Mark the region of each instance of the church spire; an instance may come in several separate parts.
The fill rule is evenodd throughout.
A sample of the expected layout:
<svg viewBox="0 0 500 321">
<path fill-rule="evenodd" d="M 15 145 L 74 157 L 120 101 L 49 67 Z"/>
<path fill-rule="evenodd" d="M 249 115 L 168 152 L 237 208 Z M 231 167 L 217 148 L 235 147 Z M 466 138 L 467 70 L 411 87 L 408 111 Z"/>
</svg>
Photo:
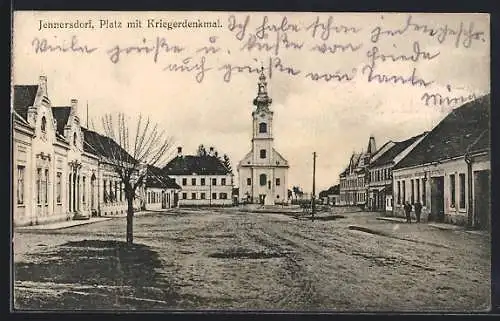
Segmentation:
<svg viewBox="0 0 500 321">
<path fill-rule="evenodd" d="M 254 100 L 253 103 L 256 107 L 257 105 L 257 110 L 258 112 L 262 110 L 267 110 L 269 109 L 269 105 L 272 103 L 272 99 L 268 96 L 267 90 L 267 86 L 266 77 L 264 73 L 264 67 L 261 67 L 261 72 L 259 77 L 258 86 L 258 91 L 257 96 Z"/>
</svg>

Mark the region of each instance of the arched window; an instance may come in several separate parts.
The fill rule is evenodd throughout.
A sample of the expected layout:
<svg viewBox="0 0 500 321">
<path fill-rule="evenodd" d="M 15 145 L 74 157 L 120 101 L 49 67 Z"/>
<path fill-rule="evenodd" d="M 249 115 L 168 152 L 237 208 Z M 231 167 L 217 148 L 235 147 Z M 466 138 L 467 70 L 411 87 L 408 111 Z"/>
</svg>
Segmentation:
<svg viewBox="0 0 500 321">
<path fill-rule="evenodd" d="M 263 122 L 259 124 L 259 133 L 267 133 L 267 123 Z"/>
<path fill-rule="evenodd" d="M 76 147 L 77 143 L 77 135 L 78 134 L 74 133 L 73 138 L 73 143 Z"/>
<path fill-rule="evenodd" d="M 261 174 L 260 177 L 260 184 L 261 186 L 265 186 L 267 182 L 267 178 L 266 174 Z"/>
<path fill-rule="evenodd" d="M 46 130 L 46 119 L 44 115 L 41 120 L 41 128 L 42 132 L 45 132 Z"/>
<path fill-rule="evenodd" d="M 265 149 L 261 149 L 260 152 L 260 157 L 261 159 L 265 159 L 266 157 L 266 151 Z"/>
</svg>

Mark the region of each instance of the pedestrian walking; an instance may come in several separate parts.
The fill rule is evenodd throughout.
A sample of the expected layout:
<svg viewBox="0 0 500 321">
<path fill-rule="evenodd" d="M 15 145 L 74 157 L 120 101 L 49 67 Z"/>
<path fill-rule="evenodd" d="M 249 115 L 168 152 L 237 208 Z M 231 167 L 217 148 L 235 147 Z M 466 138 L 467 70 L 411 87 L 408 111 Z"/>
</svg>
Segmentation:
<svg viewBox="0 0 500 321">
<path fill-rule="evenodd" d="M 411 211 L 412 207 L 409 202 L 406 202 L 404 205 L 404 210 L 406 215 L 406 219 L 407 223 L 411 223 Z"/>
<path fill-rule="evenodd" d="M 414 205 L 415 212 L 416 216 L 416 222 L 419 223 L 420 221 L 422 206 L 422 205 L 418 200 Z"/>
</svg>

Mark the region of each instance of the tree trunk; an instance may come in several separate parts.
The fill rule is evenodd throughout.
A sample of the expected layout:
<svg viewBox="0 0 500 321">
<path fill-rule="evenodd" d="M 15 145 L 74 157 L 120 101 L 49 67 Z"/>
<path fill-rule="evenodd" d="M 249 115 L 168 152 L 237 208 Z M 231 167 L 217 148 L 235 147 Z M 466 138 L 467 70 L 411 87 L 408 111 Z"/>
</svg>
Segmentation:
<svg viewBox="0 0 500 321">
<path fill-rule="evenodd" d="M 128 197 L 127 200 L 127 218 L 126 235 L 126 239 L 127 245 L 132 245 L 133 243 L 133 213 L 134 215 L 133 201 L 132 197 Z"/>
</svg>

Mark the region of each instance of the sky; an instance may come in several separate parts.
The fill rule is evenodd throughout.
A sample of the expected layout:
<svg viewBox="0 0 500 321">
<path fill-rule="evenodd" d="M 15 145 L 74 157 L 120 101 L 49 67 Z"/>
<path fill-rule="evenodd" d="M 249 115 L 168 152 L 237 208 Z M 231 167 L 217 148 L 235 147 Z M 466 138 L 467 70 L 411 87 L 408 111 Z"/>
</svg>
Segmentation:
<svg viewBox="0 0 500 321">
<path fill-rule="evenodd" d="M 237 67 L 250 66 L 254 71 L 264 66 L 274 114 L 274 142 L 276 150 L 290 163 L 289 186 L 300 185 L 307 193 L 312 187 L 312 153 L 316 152 L 316 187 L 318 191 L 338 183 L 338 175 L 347 166 L 351 153 L 366 150 L 370 134 L 374 136 L 378 148 L 389 140 L 400 141 L 430 130 L 459 103 L 426 103 L 422 97 L 426 92 L 452 98 L 480 96 L 490 91 L 490 53 L 489 16 L 484 14 L 296 13 L 164 12 L 15 12 L 13 34 L 13 84 L 36 84 L 40 75 L 47 75 L 49 96 L 54 106 L 69 105 L 72 98 L 79 99 L 79 114 L 85 125 L 88 104 L 89 117 L 97 127 L 105 113 L 125 113 L 132 123 L 140 114 L 154 120 L 174 141 L 170 153 L 173 157 L 181 145 L 185 154 L 194 154 L 198 145 L 213 146 L 230 157 L 236 175 L 237 164 L 251 148 L 252 102 L 257 93 L 258 72 L 239 72 Z M 215 27 L 195 28 L 180 27 L 172 28 L 152 27 L 164 23 L 166 27 L 174 21 L 212 22 Z M 49 23 L 90 21 L 93 28 L 39 28 Z M 409 79 L 405 83 L 390 81 L 390 76 L 400 76 Z M 128 28 L 127 22 L 141 20 L 141 28 Z M 118 61 L 111 61 L 118 45 L 121 50 Z M 375 75 L 387 75 L 388 82 L 379 83 Z M 233 67 L 230 79 L 223 79 L 229 65 Z M 333 76 L 346 73 L 349 78 L 341 80 Z M 429 84 L 424 87 L 419 79 Z"/>
</svg>

